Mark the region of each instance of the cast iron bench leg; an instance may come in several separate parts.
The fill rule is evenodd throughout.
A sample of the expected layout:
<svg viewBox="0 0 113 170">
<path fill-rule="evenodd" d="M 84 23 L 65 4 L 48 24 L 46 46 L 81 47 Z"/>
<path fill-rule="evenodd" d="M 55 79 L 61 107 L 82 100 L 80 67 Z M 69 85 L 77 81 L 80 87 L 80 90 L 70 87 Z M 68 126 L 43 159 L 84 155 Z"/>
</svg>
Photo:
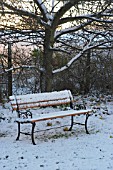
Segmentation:
<svg viewBox="0 0 113 170">
<path fill-rule="evenodd" d="M 36 122 L 32 123 L 32 129 L 31 136 L 33 145 L 36 145 L 34 139 L 34 130 L 36 123 L 34 123 Z"/>
<path fill-rule="evenodd" d="M 71 128 L 70 126 L 69 131 L 71 131 L 73 126 L 73 117 L 75 116 L 71 116 Z"/>
<path fill-rule="evenodd" d="M 20 134 L 20 123 L 18 122 L 17 121 L 18 125 L 18 135 L 16 139 L 17 140 L 19 140 Z"/>
<path fill-rule="evenodd" d="M 85 127 L 86 133 L 89 134 L 87 127 L 87 122 L 89 115 L 90 114 L 86 114 Z"/>
</svg>

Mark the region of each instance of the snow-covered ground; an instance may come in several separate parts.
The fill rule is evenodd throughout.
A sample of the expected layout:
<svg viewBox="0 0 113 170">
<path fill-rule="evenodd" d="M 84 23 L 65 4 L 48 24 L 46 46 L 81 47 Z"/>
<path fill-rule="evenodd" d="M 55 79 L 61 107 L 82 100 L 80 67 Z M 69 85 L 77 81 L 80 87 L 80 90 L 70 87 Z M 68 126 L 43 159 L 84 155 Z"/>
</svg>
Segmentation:
<svg viewBox="0 0 113 170">
<path fill-rule="evenodd" d="M 11 108 L 9 103 L 5 103 L 5 108 L 2 106 L 0 106 L 0 117 L 5 118 L 5 120 L 0 119 L 0 170 L 61 170 L 113 170 L 113 101 L 108 99 L 106 103 L 101 100 L 100 102 L 96 97 L 95 99 L 90 97 L 85 99 L 85 101 L 91 101 L 86 103 L 87 107 L 92 108 L 96 111 L 93 115 L 89 117 L 88 122 L 88 129 L 91 134 L 86 134 L 83 126 L 75 125 L 72 131 L 64 131 L 64 128 L 57 128 L 47 131 L 41 131 L 35 134 L 35 140 L 38 145 L 32 145 L 30 136 L 21 135 L 19 141 L 16 141 L 17 129 L 17 125 L 14 121 L 16 114 L 11 112 Z M 52 121 L 51 128 L 58 125 L 70 124 L 69 118 L 65 118 L 63 119 L 59 119 Z M 48 128 L 47 125 L 48 121 L 44 122 L 37 123 L 37 130 Z M 79 117 L 75 117 L 76 121 L 80 120 L 81 122 L 84 118 L 84 115 Z M 29 130 L 28 125 L 23 125 L 23 129 Z M 106 112 L 105 105 L 107 106 L 108 112 Z M 44 109 L 40 111 L 44 113 Z"/>
</svg>

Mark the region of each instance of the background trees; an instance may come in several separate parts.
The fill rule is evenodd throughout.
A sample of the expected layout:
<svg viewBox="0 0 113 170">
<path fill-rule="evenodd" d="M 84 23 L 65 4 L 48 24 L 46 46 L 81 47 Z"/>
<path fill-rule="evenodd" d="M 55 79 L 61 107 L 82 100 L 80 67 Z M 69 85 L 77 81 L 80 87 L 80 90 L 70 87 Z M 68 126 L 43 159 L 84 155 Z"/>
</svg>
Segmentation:
<svg viewBox="0 0 113 170">
<path fill-rule="evenodd" d="M 88 92 L 91 86 L 91 75 L 88 73 L 91 73 L 91 62 L 95 60 L 95 54 L 93 57 L 93 52 L 94 48 L 98 54 L 99 48 L 103 51 L 105 49 L 112 48 L 112 21 L 113 13 L 112 15 L 113 5 L 111 0 L 106 1 L 102 0 L 91 1 L 77 0 L 62 1 L 60 0 L 35 0 L 27 1 L 23 0 L 19 1 L 10 0 L 0 1 L 1 9 L 0 11 L 1 15 L 0 19 L 1 25 L 1 32 L 0 36 L 2 41 L 11 41 L 14 43 L 22 40 L 31 44 L 35 44 L 42 47 L 42 60 L 39 69 L 41 76 L 41 91 L 50 91 L 54 89 L 56 81 L 55 76 L 59 81 L 61 75 L 66 73 L 64 83 L 65 81 L 68 87 L 69 87 L 71 81 L 73 83 L 74 79 L 78 80 L 80 88 L 85 92 Z M 59 65 L 54 65 L 55 60 L 59 54 L 62 55 L 62 60 L 67 61 Z M 67 78 L 67 74 L 70 77 L 70 72 L 72 76 L 74 72 L 78 72 L 76 78 Z M 83 64 L 81 70 L 80 68 L 81 62 Z M 78 70 L 76 70 L 76 63 L 78 67 Z M 82 72 L 83 68 L 85 68 L 85 72 Z M 73 90 L 73 84 L 70 88 Z M 66 88 L 62 86 L 61 88 Z M 56 88 L 59 88 L 57 85 Z"/>
</svg>

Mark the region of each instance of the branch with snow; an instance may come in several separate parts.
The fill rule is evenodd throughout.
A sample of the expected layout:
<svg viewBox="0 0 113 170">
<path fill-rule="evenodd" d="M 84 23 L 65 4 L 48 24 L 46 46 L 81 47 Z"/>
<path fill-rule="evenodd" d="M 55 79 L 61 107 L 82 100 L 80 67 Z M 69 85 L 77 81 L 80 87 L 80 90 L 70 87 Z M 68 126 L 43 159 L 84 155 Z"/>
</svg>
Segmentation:
<svg viewBox="0 0 113 170">
<path fill-rule="evenodd" d="M 34 0 L 34 1 L 37 5 L 41 12 L 43 16 L 46 21 L 51 21 L 53 18 L 51 14 L 50 16 L 50 14 L 47 10 L 47 9 L 44 4 L 45 3 L 41 1 L 43 0 Z"/>
<path fill-rule="evenodd" d="M 4 69 L 4 72 L 8 72 L 17 70 L 18 69 L 35 69 L 39 71 L 39 72 L 43 72 L 45 70 L 42 68 L 37 68 L 37 66 L 31 65 L 32 66 L 28 65 L 30 66 L 26 65 L 21 65 L 23 66 L 12 67 L 8 69 Z"/>
<path fill-rule="evenodd" d="M 1 2 L 0 1 L 1 6 L 2 4 L 9 9 L 14 11 L 16 15 L 17 13 L 19 15 L 32 16 L 30 17 L 37 18 L 40 22 L 40 17 L 39 17 L 36 15 L 27 11 L 20 9 L 18 9 L 18 8 L 8 4 L 9 3 Z M 4 12 L 5 12 L 5 11 L 4 10 Z M 7 11 L 6 10 L 6 12 L 7 12 Z M 9 12 L 10 12 L 10 11 L 9 10 Z M 11 10 L 11 12 L 12 12 L 12 11 Z"/>
<path fill-rule="evenodd" d="M 90 36 L 90 38 L 88 44 L 85 46 L 84 47 L 82 51 L 81 51 L 75 56 L 64 66 L 55 70 L 54 69 L 52 73 L 55 74 L 63 71 L 67 69 L 76 61 L 87 51 L 98 47 L 104 45 L 108 43 L 108 40 L 100 42 L 96 43 L 98 44 L 91 45 L 92 42 L 96 36 L 97 35 L 94 35 Z M 109 40 L 109 43 L 113 41 L 111 40 Z"/>
<path fill-rule="evenodd" d="M 88 25 L 91 24 L 92 21 L 88 21 L 84 23 L 83 23 L 78 26 L 74 26 L 70 28 L 67 28 L 63 30 L 56 32 L 55 36 L 55 40 L 56 39 L 62 35 L 69 33 L 70 33 L 80 30 L 82 28 L 83 28 Z"/>
<path fill-rule="evenodd" d="M 20 16 L 24 16 L 22 15 L 26 16 L 36 19 L 38 23 L 42 25 L 42 26 L 45 25 L 43 26 L 48 26 L 48 24 L 41 19 L 41 17 L 36 15 L 35 13 L 29 12 L 23 9 L 20 9 L 15 6 L 15 7 L 5 2 L 0 2 L 0 5 L 4 5 L 4 7 L 6 7 L 10 10 L 12 10 L 8 12 L 11 13 L 12 13 L 13 10 L 13 13 L 19 15 Z M 5 11 L 4 9 L 4 13 L 5 15 Z"/>
</svg>

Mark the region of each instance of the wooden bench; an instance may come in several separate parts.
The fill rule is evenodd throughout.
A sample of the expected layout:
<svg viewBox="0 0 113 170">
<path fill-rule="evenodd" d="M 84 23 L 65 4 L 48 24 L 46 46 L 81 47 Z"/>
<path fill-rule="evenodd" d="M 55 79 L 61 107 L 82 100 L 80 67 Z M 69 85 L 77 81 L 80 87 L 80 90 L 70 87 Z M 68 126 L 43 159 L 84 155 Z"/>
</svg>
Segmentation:
<svg viewBox="0 0 113 170">
<path fill-rule="evenodd" d="M 18 114 L 16 121 L 18 124 L 18 135 L 16 139 L 17 140 L 19 140 L 20 134 L 20 133 L 27 134 L 20 131 L 20 124 L 27 123 L 33 124 L 32 125 L 31 136 L 32 142 L 35 146 L 34 135 L 34 131 L 36 123 L 37 122 L 53 119 L 66 117 L 69 116 L 71 117 L 71 124 L 69 130 L 72 130 L 73 124 L 80 124 L 85 126 L 86 133 L 88 134 L 87 123 L 88 118 L 91 114 L 91 110 L 74 110 L 73 105 L 73 97 L 70 90 L 64 90 L 62 91 L 58 91 L 45 93 L 29 94 L 23 95 L 11 96 L 9 97 L 13 111 L 16 111 Z M 39 116 L 39 113 L 34 117 L 31 111 L 27 109 L 35 109 L 39 107 L 39 108 L 52 106 L 64 105 L 68 104 L 68 105 L 70 109 L 62 111 L 50 112 L 46 114 L 40 114 Z M 86 115 L 85 123 L 83 124 L 79 123 L 75 123 L 73 117 L 80 115 Z"/>
</svg>

